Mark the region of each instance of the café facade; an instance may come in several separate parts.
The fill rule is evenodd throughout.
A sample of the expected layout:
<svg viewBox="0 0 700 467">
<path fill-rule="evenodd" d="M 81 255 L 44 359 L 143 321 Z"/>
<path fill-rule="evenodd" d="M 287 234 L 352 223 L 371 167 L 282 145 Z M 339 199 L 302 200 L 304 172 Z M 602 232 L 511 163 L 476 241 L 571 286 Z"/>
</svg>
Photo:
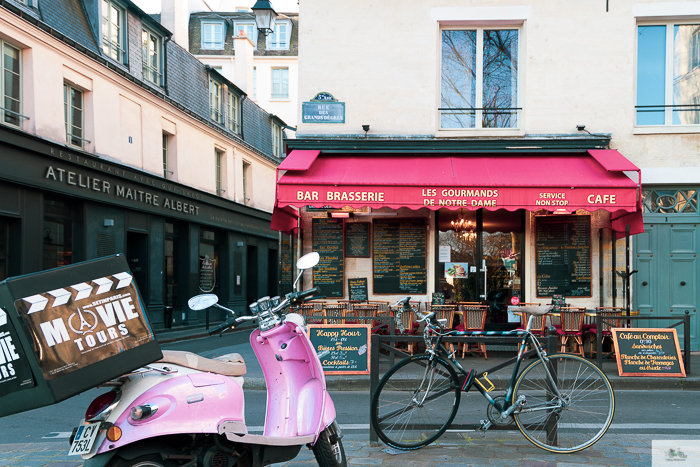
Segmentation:
<svg viewBox="0 0 700 467">
<path fill-rule="evenodd" d="M 302 252 L 320 251 L 322 263 L 304 286 L 319 285 L 326 299 L 353 299 L 350 282 L 366 279 L 367 299 L 392 302 L 407 295 L 420 302 L 431 302 L 435 293 L 454 302 L 480 302 L 489 304 L 488 323 L 495 329 L 507 322 L 507 305 L 518 303 L 549 303 L 554 295 L 564 295 L 567 305 L 587 307 L 625 305 L 614 270 L 625 270 L 625 238 L 643 231 L 640 201 L 640 170 L 622 154 L 608 147 L 609 139 L 601 137 L 550 140 L 533 138 L 517 140 L 409 141 L 370 139 L 340 140 L 294 140 L 289 143 L 291 151 L 279 167 L 276 210 L 273 214 L 273 226 L 296 235 Z"/>
</svg>

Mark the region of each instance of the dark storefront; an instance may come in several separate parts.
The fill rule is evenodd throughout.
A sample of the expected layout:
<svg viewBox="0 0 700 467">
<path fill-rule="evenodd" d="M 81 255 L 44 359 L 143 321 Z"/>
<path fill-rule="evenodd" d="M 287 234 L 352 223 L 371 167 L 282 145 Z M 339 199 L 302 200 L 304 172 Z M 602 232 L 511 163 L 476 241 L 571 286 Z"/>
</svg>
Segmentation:
<svg viewBox="0 0 700 467">
<path fill-rule="evenodd" d="M 164 316 L 172 316 L 175 324 L 192 324 L 205 321 L 207 313 L 188 310 L 187 299 L 203 290 L 218 294 L 223 305 L 244 312 L 249 302 L 277 288 L 277 268 L 268 275 L 268 265 L 278 262 L 278 234 L 270 229 L 270 214 L 88 154 L 63 147 L 19 131 L 2 127 L 0 133 L 0 278 L 35 272 L 118 253 L 125 255 L 155 327 L 164 327 Z M 220 311 L 212 311 L 211 321 L 221 319 Z"/>
</svg>

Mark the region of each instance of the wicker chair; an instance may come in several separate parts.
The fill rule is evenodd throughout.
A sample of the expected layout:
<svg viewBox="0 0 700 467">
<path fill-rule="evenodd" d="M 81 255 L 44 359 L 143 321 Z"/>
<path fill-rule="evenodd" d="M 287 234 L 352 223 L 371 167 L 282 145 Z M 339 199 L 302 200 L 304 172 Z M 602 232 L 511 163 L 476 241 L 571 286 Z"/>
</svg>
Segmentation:
<svg viewBox="0 0 700 467">
<path fill-rule="evenodd" d="M 418 307 L 421 305 L 419 301 L 417 306 L 409 302 L 409 303 L 414 312 L 403 312 L 401 315 L 401 323 L 404 329 L 402 333 L 396 322 L 395 335 L 414 335 L 416 332 L 418 327 L 415 321 L 415 313 L 418 312 Z M 402 305 L 397 306 L 399 307 L 389 306 L 389 315 L 395 317 Z M 407 343 L 407 351 L 413 356 L 416 343 L 409 342 L 411 343 Z M 394 346 L 398 347 L 402 343 L 396 342 Z"/>
<path fill-rule="evenodd" d="M 565 352 L 568 342 L 573 342 L 576 346 L 578 355 L 584 356 L 583 345 L 583 322 L 586 310 L 585 308 L 569 307 L 561 307 L 560 312 L 561 325 L 559 327 L 555 326 L 560 342 L 561 352 Z"/>
<path fill-rule="evenodd" d="M 618 307 L 596 307 L 596 314 L 604 318 L 608 318 L 602 323 L 601 336 L 601 342 L 596 343 L 596 352 L 598 348 L 598 346 L 602 352 L 602 346 L 606 339 L 612 340 L 612 333 L 611 329 L 614 327 L 620 327 L 623 309 Z M 596 339 L 597 335 L 597 328 L 595 325 L 589 328 L 590 350 L 590 356 L 593 357 L 593 343 Z M 612 346 L 612 353 L 615 354 L 614 346 Z"/>
<path fill-rule="evenodd" d="M 325 302 L 306 302 L 301 305 L 301 314 L 306 317 L 307 324 L 326 324 L 325 318 Z"/>
<path fill-rule="evenodd" d="M 459 331 L 484 331 L 488 307 L 487 305 L 473 304 L 460 305 L 459 309 L 462 313 L 463 323 L 454 328 Z M 469 343 L 460 343 L 462 350 L 462 358 L 464 358 L 466 353 L 472 353 L 483 354 L 484 358 L 487 359 L 486 343 L 475 343 L 470 345 Z"/>
<path fill-rule="evenodd" d="M 458 306 L 456 304 L 442 305 L 438 305 L 426 304 L 428 313 L 435 312 L 435 318 L 439 320 L 444 319 L 446 320 L 445 329 L 449 330 L 453 329 L 455 312 Z M 450 352 L 454 352 L 454 344 L 450 343 Z"/>
<path fill-rule="evenodd" d="M 345 311 L 347 307 L 346 303 L 342 303 L 329 303 L 325 304 L 325 308 L 326 324 L 343 324 L 344 322 Z"/>
<path fill-rule="evenodd" d="M 378 304 L 361 303 L 359 304 L 353 304 L 353 310 L 356 316 L 369 316 L 376 317 L 379 306 Z M 386 321 L 381 321 L 367 320 L 365 319 L 360 321 L 364 324 L 372 324 L 372 333 L 381 333 L 385 332 L 389 328 L 386 326 L 379 326 Z"/>
</svg>

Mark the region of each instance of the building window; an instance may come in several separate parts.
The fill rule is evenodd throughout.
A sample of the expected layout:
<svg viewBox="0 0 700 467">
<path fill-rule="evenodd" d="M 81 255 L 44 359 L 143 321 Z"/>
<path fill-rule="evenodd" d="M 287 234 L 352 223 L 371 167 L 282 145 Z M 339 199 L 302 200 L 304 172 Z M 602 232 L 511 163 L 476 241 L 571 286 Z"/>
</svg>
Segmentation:
<svg viewBox="0 0 700 467">
<path fill-rule="evenodd" d="M 43 238 L 43 270 L 69 265 L 73 263 L 73 207 L 71 203 L 59 198 L 45 196 L 44 201 Z"/>
<path fill-rule="evenodd" d="M 228 126 L 230 131 L 239 135 L 240 131 L 240 98 L 234 94 L 229 91 L 228 96 Z"/>
<path fill-rule="evenodd" d="M 638 25 L 636 125 L 697 125 L 700 120 L 700 109 L 696 98 L 700 84 L 700 24 L 683 24 L 665 23 L 667 24 Z"/>
<path fill-rule="evenodd" d="M 441 129 L 455 129 L 518 128 L 518 77 L 519 29 L 494 29 L 476 28 L 477 29 L 442 30 L 442 39 L 440 125 Z"/>
<path fill-rule="evenodd" d="M 64 109 L 66 136 L 68 144 L 78 147 L 83 148 L 84 143 L 89 141 L 84 139 L 84 120 L 83 116 L 84 112 L 84 97 L 82 91 L 64 82 Z"/>
<path fill-rule="evenodd" d="M 102 0 L 102 44 L 104 54 L 121 63 L 124 63 L 126 58 L 125 49 L 125 13 L 123 9 L 111 0 Z"/>
<path fill-rule="evenodd" d="M 21 113 L 21 53 L 19 49 L 1 40 L 0 41 L 0 48 L 2 48 L 2 56 L 0 57 L 2 73 L 2 78 L 0 81 L 0 91 L 3 98 L 0 114 L 3 122 L 12 125 L 21 127 L 23 117 Z"/>
<path fill-rule="evenodd" d="M 277 157 L 282 157 L 282 130 L 280 125 L 273 123 L 272 126 L 272 145 L 273 155 Z"/>
<path fill-rule="evenodd" d="M 162 145 L 163 167 L 164 178 L 169 179 L 174 172 L 171 168 L 171 164 L 173 163 L 171 155 L 171 143 L 173 138 L 170 134 L 163 132 L 162 135 Z"/>
<path fill-rule="evenodd" d="M 289 99 L 289 89 L 288 68 L 272 68 L 272 92 L 271 99 Z"/>
<path fill-rule="evenodd" d="M 250 178 L 251 164 L 247 162 L 243 161 L 242 170 L 242 188 L 243 204 L 248 205 L 250 198 L 250 193 L 249 184 Z"/>
<path fill-rule="evenodd" d="M 224 49 L 225 35 L 225 25 L 223 21 L 201 21 L 201 36 L 202 40 L 201 47 L 203 49 L 217 49 L 219 50 Z"/>
<path fill-rule="evenodd" d="M 153 83 L 160 86 L 162 83 L 162 69 L 161 38 L 149 31 L 144 29 L 142 32 L 143 77 Z"/>
<path fill-rule="evenodd" d="M 241 36 L 241 31 L 250 39 L 253 44 L 254 50 L 257 49 L 258 31 L 254 21 L 238 22 L 238 21 L 234 23 L 234 35 Z"/>
<path fill-rule="evenodd" d="M 221 91 L 221 84 L 214 80 L 210 78 L 210 101 L 211 119 L 218 123 L 222 123 L 222 114 Z"/>
<path fill-rule="evenodd" d="M 274 27 L 274 31 L 266 37 L 266 48 L 272 50 L 288 50 L 289 48 L 291 32 L 291 24 L 287 22 L 277 22 Z"/>
<path fill-rule="evenodd" d="M 223 187 L 224 160 L 224 152 L 217 149 L 215 151 L 215 162 L 216 166 L 215 168 L 216 188 L 216 192 L 217 196 L 224 196 L 225 190 Z"/>
<path fill-rule="evenodd" d="M 674 214 L 678 213 L 691 214 L 699 212 L 698 205 L 698 191 L 694 189 L 677 189 L 673 188 L 667 189 L 663 189 L 659 188 L 654 190 L 642 190 L 642 205 L 644 213 L 667 214 Z"/>
</svg>

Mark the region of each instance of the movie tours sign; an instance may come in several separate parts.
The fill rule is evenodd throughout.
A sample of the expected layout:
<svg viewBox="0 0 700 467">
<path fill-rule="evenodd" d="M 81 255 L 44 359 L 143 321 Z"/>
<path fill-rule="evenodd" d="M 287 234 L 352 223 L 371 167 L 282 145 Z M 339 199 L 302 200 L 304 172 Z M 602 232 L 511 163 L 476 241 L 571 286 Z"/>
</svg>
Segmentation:
<svg viewBox="0 0 700 467">
<path fill-rule="evenodd" d="M 0 307 L 0 397 L 7 394 L 20 390 L 26 387 L 32 387 L 34 383 L 30 367 L 23 350 L 20 344 L 15 330 L 5 310 Z"/>
<path fill-rule="evenodd" d="M 73 372 L 154 340 L 151 328 L 146 317 L 131 274 L 125 271 L 111 275 L 29 296 L 15 300 L 15 306 L 31 337 L 36 358 L 46 380 L 50 380 Z"/>
</svg>

